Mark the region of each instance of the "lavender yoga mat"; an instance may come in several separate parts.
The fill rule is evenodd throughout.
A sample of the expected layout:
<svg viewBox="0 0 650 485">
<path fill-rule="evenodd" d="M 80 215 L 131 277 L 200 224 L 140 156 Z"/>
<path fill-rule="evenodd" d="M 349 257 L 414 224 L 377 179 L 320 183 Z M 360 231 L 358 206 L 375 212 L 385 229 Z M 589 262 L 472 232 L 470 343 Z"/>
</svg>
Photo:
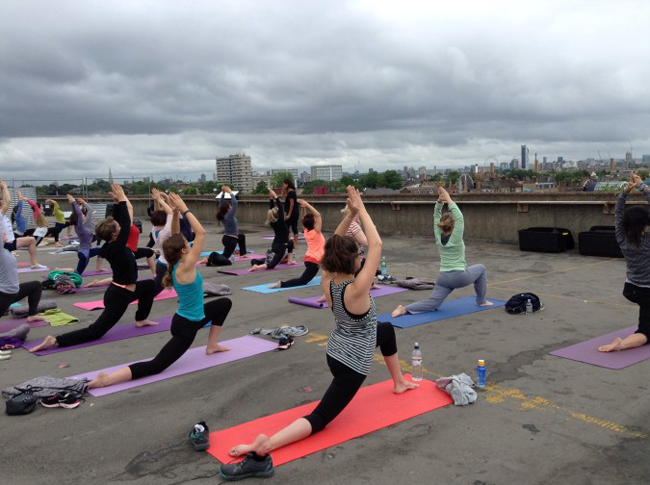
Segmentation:
<svg viewBox="0 0 650 485">
<path fill-rule="evenodd" d="M 137 328 L 133 323 L 118 325 L 114 327 L 101 338 L 96 340 L 76 345 L 64 347 L 58 347 L 36 352 L 34 353 L 40 356 L 91 346 L 122 340 L 135 337 L 168 331 L 170 329 L 172 317 L 168 316 L 152 319 L 158 321 L 159 325 Z M 44 339 L 27 341 L 22 345 L 27 350 L 32 347 L 41 343 Z"/>
<path fill-rule="evenodd" d="M 73 306 L 86 310 L 90 311 L 100 309 L 104 309 L 104 304 L 103 300 L 96 300 L 94 301 L 73 303 Z M 178 296 L 175 290 L 164 290 L 154 298 L 154 301 L 165 300 L 163 299 L 175 298 Z M 130 303 L 132 305 L 137 304 L 137 300 Z"/>
<path fill-rule="evenodd" d="M 316 296 L 308 298 L 288 297 L 288 302 L 320 309 L 328 308 L 328 301 L 320 302 L 315 301 L 321 296 Z M 378 289 L 371 289 L 370 294 L 375 298 L 389 295 L 406 291 L 408 291 L 408 289 L 396 286 L 383 286 Z"/>
<path fill-rule="evenodd" d="M 101 271 L 88 271 L 84 272 L 82 276 L 92 276 L 103 275 L 112 274 L 112 270 L 110 269 L 105 269 Z"/>
<path fill-rule="evenodd" d="M 263 274 L 269 271 L 281 270 L 295 268 L 299 268 L 304 269 L 304 266 L 299 264 L 297 265 L 279 264 L 273 269 L 261 270 L 253 272 L 248 272 L 249 268 L 231 269 L 221 269 L 217 271 L 220 273 L 230 275 L 236 275 L 259 274 Z"/>
<path fill-rule="evenodd" d="M 650 345 L 646 345 L 639 347 L 622 351 L 604 352 L 598 351 L 598 347 L 602 345 L 611 343 L 617 337 L 624 338 L 630 335 L 636 331 L 638 327 L 636 325 L 622 329 L 576 344 L 550 352 L 551 355 L 610 369 L 619 370 L 645 360 L 650 359 Z"/>
<path fill-rule="evenodd" d="M 245 336 L 220 342 L 231 350 L 209 355 L 205 355 L 205 346 L 190 348 L 181 358 L 160 374 L 144 377 L 140 379 L 125 382 L 102 388 L 90 389 L 89 394 L 98 397 L 122 391 L 185 374 L 239 360 L 276 349 L 278 344 L 270 341 L 250 336 Z M 110 373 L 125 367 L 125 365 L 120 365 L 101 370 L 70 376 L 76 379 L 87 378 L 92 379 L 100 372 Z"/>
<path fill-rule="evenodd" d="M 25 323 L 29 323 L 30 327 L 33 328 L 47 326 L 50 324 L 46 321 L 40 320 L 31 322 L 27 322 L 26 317 L 25 319 L 5 320 L 0 321 L 0 333 L 8 332 L 21 325 Z"/>
<path fill-rule="evenodd" d="M 19 268 L 17 269 L 17 273 L 26 273 L 37 272 L 50 271 L 50 267 L 41 268 L 37 268 L 33 269 L 29 267 L 25 268 Z"/>
</svg>

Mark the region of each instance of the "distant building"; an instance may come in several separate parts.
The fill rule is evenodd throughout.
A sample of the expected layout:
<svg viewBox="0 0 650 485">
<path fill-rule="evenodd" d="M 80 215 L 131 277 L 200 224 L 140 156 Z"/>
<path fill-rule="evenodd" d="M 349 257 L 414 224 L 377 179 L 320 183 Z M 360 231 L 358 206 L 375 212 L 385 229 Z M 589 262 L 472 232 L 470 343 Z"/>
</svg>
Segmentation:
<svg viewBox="0 0 650 485">
<path fill-rule="evenodd" d="M 526 170 L 527 169 L 528 155 L 528 150 L 526 145 L 521 145 L 521 166 L 522 170 Z"/>
<path fill-rule="evenodd" d="M 227 157 L 219 158 L 216 159 L 216 175 L 217 181 L 230 184 L 237 190 L 244 192 L 250 192 L 254 189 L 251 165 L 251 157 L 243 153 L 239 154 L 233 154 Z"/>
<path fill-rule="evenodd" d="M 199 178 L 198 182 L 202 184 L 205 184 L 207 180 L 207 178 L 205 174 L 201 174 L 200 178 Z"/>
<path fill-rule="evenodd" d="M 271 171 L 271 175 L 274 175 L 281 172 L 288 172 L 292 174 L 294 181 L 298 181 L 299 175 L 298 169 L 292 168 L 281 168 L 279 169 L 272 169 Z"/>
<path fill-rule="evenodd" d="M 645 164 L 650 164 L 650 154 L 646 154 L 642 155 L 642 163 Z"/>
<path fill-rule="evenodd" d="M 342 165 L 318 165 L 311 167 L 311 180 L 340 181 L 342 177 Z"/>
</svg>

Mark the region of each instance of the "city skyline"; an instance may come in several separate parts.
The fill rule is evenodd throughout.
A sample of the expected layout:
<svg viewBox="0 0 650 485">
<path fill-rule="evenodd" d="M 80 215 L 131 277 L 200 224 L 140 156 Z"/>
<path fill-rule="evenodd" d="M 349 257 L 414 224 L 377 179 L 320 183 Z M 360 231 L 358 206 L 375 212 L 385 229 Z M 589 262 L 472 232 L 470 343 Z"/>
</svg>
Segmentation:
<svg viewBox="0 0 650 485">
<path fill-rule="evenodd" d="M 465 167 L 496 157 L 499 164 L 521 156 L 521 145 L 527 145 L 532 166 L 535 153 L 550 160 L 622 159 L 630 149 L 637 160 L 650 153 L 650 95 L 648 86 L 650 41 L 645 20 L 650 17 L 650 3 L 630 0 L 564 2 L 552 0 L 536 2 L 472 1 L 455 4 L 357 0 L 338 3 L 283 1 L 277 3 L 194 1 L 191 8 L 172 1 L 110 2 L 50 2 L 37 0 L 5 3 L 0 26 L 7 49 L 2 52 L 0 115 L 0 177 L 36 179 L 55 171 L 58 178 L 104 177 L 110 165 L 116 176 L 124 177 L 179 173 L 211 173 L 215 158 L 244 151 L 252 157 L 255 170 L 266 171 L 281 165 L 309 172 L 313 165 L 342 165 L 345 172 L 396 169 L 403 166 Z"/>
</svg>

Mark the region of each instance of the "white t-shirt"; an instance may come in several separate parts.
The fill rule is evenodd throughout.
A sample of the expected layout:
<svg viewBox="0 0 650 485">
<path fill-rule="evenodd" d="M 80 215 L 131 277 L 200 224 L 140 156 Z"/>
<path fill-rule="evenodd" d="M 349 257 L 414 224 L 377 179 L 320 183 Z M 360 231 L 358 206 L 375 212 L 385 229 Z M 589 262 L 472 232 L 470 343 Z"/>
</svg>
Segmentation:
<svg viewBox="0 0 650 485">
<path fill-rule="evenodd" d="M 7 242 L 12 243 L 15 239 L 15 238 L 10 218 L 6 215 L 5 215 L 2 222 L 4 227 L 4 231 L 3 231 L 7 238 Z"/>
<path fill-rule="evenodd" d="M 163 229 L 158 230 L 156 227 L 152 227 L 151 234 L 155 242 L 154 247 L 160 250 L 158 261 L 163 264 L 167 265 L 167 261 L 166 261 L 162 247 L 165 240 L 171 236 L 171 227 L 173 215 L 168 214 L 167 216 L 166 223 Z"/>
</svg>

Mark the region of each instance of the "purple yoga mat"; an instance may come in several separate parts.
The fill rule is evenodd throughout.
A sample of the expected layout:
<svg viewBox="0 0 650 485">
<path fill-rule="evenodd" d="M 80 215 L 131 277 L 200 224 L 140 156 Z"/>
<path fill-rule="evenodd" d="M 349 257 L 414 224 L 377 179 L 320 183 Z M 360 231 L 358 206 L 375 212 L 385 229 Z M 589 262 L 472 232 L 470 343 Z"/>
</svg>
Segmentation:
<svg viewBox="0 0 650 485">
<path fill-rule="evenodd" d="M 262 235 L 261 238 L 265 240 L 272 240 L 276 237 L 273 235 Z M 304 240 L 304 236 L 303 234 L 299 234 L 299 240 L 305 241 Z M 293 236 L 290 237 L 293 238 Z"/>
<path fill-rule="evenodd" d="M 189 349 L 181 358 L 160 374 L 144 377 L 140 379 L 124 382 L 102 388 L 90 389 L 89 394 L 98 397 L 118 392 L 174 377 L 209 368 L 273 350 L 277 348 L 277 344 L 271 341 L 249 336 L 245 336 L 221 342 L 219 343 L 231 349 L 229 351 L 206 355 L 204 346 Z M 77 379 L 85 378 L 92 379 L 100 372 L 110 373 L 125 367 L 127 364 L 110 367 L 106 369 L 76 375 L 70 377 Z"/>
<path fill-rule="evenodd" d="M 32 322 L 27 322 L 26 318 L 23 319 L 5 320 L 0 321 L 0 333 L 8 332 L 21 325 L 25 323 L 29 323 L 30 327 L 33 328 L 47 326 L 49 326 L 49 322 L 40 320 Z"/>
<path fill-rule="evenodd" d="M 288 302 L 320 309 L 329 307 L 327 301 L 321 302 L 316 301 L 321 295 L 308 298 L 288 297 Z M 378 289 L 371 289 L 370 294 L 375 298 L 389 295 L 406 291 L 408 291 L 408 289 L 396 286 L 383 286 Z"/>
<path fill-rule="evenodd" d="M 19 268 L 17 269 L 17 273 L 26 273 L 37 272 L 50 271 L 50 268 L 46 267 L 47 268 L 39 268 L 33 269 L 29 267 L 25 267 L 27 268 Z"/>
<path fill-rule="evenodd" d="M 636 331 L 638 327 L 635 325 L 630 327 L 619 330 L 576 344 L 550 352 L 551 355 L 610 369 L 617 370 L 624 368 L 645 360 L 650 359 L 650 345 L 646 345 L 639 347 L 622 351 L 604 352 L 597 351 L 599 346 L 611 343 L 617 337 L 624 338 L 630 335 Z"/>
<path fill-rule="evenodd" d="M 133 323 L 118 325 L 114 327 L 101 338 L 96 340 L 72 346 L 64 347 L 58 347 L 40 351 L 35 353 L 37 355 L 46 355 L 54 353 L 112 342 L 140 336 L 163 332 L 169 330 L 171 326 L 171 316 L 165 316 L 167 317 L 155 318 L 153 320 L 158 321 L 159 325 L 137 328 Z M 43 339 L 27 341 L 22 345 L 27 350 L 32 347 L 41 343 Z"/>
<path fill-rule="evenodd" d="M 269 271 L 282 270 L 294 268 L 300 268 L 304 269 L 304 266 L 300 264 L 294 265 L 282 264 L 278 264 L 274 269 L 260 270 L 253 272 L 248 272 L 249 266 L 248 268 L 232 269 L 221 269 L 217 272 L 230 275 L 237 275 L 258 274 L 262 274 Z"/>
</svg>

